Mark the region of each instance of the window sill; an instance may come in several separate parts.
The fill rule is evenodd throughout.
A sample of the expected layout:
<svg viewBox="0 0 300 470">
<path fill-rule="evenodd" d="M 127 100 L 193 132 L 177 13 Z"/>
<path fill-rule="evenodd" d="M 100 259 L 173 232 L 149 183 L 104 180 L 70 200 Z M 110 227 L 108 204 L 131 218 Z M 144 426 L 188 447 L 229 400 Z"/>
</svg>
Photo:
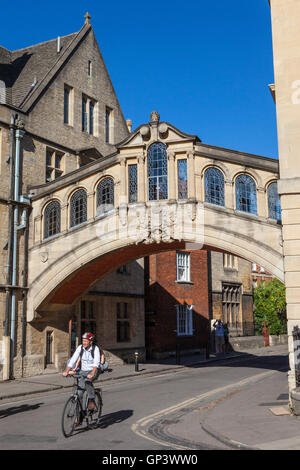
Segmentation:
<svg viewBox="0 0 300 470">
<path fill-rule="evenodd" d="M 181 334 L 177 334 L 177 337 L 192 337 L 195 335 L 192 333 L 186 333 L 188 334 L 183 333 Z"/>
<path fill-rule="evenodd" d="M 194 282 L 190 281 L 186 281 L 176 280 L 175 283 L 179 284 L 183 284 L 194 285 Z"/>
</svg>

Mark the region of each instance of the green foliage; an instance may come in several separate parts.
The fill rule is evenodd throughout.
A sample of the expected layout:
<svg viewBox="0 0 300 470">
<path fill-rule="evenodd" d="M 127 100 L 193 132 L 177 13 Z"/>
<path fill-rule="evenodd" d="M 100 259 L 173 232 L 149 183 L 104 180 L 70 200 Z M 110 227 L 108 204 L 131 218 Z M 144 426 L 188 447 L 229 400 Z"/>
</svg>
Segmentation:
<svg viewBox="0 0 300 470">
<path fill-rule="evenodd" d="M 254 313 L 254 319 L 255 329 L 257 333 L 261 334 L 264 323 L 266 320 L 266 324 L 269 328 L 269 334 L 273 335 L 277 335 L 286 333 L 286 327 L 287 323 L 286 314 L 286 304 L 285 285 L 278 280 L 275 279 L 265 284 L 260 284 L 259 287 L 254 289 L 254 304 L 255 308 Z"/>
</svg>

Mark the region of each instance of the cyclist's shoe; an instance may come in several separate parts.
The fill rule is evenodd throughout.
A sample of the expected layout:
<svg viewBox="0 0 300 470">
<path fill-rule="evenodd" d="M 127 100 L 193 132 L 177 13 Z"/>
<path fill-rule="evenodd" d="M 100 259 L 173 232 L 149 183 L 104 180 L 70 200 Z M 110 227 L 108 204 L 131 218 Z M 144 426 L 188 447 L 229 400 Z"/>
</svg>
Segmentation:
<svg viewBox="0 0 300 470">
<path fill-rule="evenodd" d="M 83 412 L 81 411 L 79 414 L 79 415 L 75 423 L 75 428 L 80 426 L 82 424 L 84 416 Z"/>
<path fill-rule="evenodd" d="M 92 400 L 90 400 L 88 404 L 88 409 L 89 411 L 93 411 L 95 408 L 95 402 Z"/>
</svg>

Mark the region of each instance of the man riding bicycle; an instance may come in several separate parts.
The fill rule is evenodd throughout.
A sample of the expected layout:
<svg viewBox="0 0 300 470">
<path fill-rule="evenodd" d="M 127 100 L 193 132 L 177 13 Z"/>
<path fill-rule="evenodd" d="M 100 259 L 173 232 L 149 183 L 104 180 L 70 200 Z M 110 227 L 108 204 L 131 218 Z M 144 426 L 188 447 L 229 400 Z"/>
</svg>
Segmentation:
<svg viewBox="0 0 300 470">
<path fill-rule="evenodd" d="M 88 409 L 92 411 L 95 407 L 95 391 L 92 382 L 97 379 L 101 371 L 104 371 L 108 366 L 103 353 L 97 345 L 93 344 L 95 340 L 95 336 L 91 333 L 88 332 L 83 334 L 82 339 L 82 345 L 78 346 L 72 357 L 68 361 L 66 370 L 62 373 L 65 377 L 70 374 L 74 375 L 77 371 L 80 363 L 80 375 L 82 376 L 79 380 L 78 385 L 79 395 L 81 400 L 85 390 L 87 391 L 89 403 L 88 404 Z"/>
</svg>

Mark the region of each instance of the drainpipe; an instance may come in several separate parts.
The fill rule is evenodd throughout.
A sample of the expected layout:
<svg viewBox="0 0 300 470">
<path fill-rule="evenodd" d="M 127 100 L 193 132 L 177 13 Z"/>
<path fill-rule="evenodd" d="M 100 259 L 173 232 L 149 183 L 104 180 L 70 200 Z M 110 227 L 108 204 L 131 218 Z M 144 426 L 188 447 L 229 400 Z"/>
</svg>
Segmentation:
<svg viewBox="0 0 300 470">
<path fill-rule="evenodd" d="M 21 220 L 21 224 L 16 228 L 19 230 L 24 229 L 24 240 L 23 255 L 24 259 L 23 266 L 23 282 L 22 287 L 24 288 L 22 294 L 22 331 L 21 354 L 21 376 L 24 377 L 24 358 L 26 354 L 26 315 L 27 297 L 27 293 L 28 269 L 28 250 L 29 228 L 29 212 L 30 198 L 25 197 L 21 195 L 20 198 L 21 202 L 28 204 L 28 207 L 23 207 L 22 212 Z"/>
<path fill-rule="evenodd" d="M 3 380 L 8 380 L 10 373 L 10 331 L 9 326 L 11 298 L 11 292 L 8 287 L 6 290 L 6 296 L 5 319 L 4 326 L 3 349 L 4 362 L 3 369 Z M 12 267 L 12 248 L 13 242 L 12 238 L 13 232 L 13 207 L 11 203 L 9 203 L 9 207 L 8 240 L 7 249 L 6 282 L 7 287 L 11 285 Z M 11 115 L 10 132 L 9 157 L 10 178 L 9 183 L 8 199 L 11 201 L 13 199 L 14 189 L 14 160 L 13 156 L 14 152 L 14 130 L 15 116 Z"/>
<path fill-rule="evenodd" d="M 12 269 L 12 290 L 11 313 L 11 327 L 10 336 L 11 340 L 10 361 L 10 378 L 13 378 L 14 362 L 15 338 L 15 329 L 16 307 L 16 291 L 15 287 L 17 286 L 17 232 L 18 228 L 19 208 L 17 204 L 14 207 L 13 230 L 13 246 Z M 18 128 L 16 131 L 16 143 L 15 160 L 14 183 L 14 200 L 19 203 L 20 168 L 20 156 L 21 140 L 26 132 Z"/>
</svg>

